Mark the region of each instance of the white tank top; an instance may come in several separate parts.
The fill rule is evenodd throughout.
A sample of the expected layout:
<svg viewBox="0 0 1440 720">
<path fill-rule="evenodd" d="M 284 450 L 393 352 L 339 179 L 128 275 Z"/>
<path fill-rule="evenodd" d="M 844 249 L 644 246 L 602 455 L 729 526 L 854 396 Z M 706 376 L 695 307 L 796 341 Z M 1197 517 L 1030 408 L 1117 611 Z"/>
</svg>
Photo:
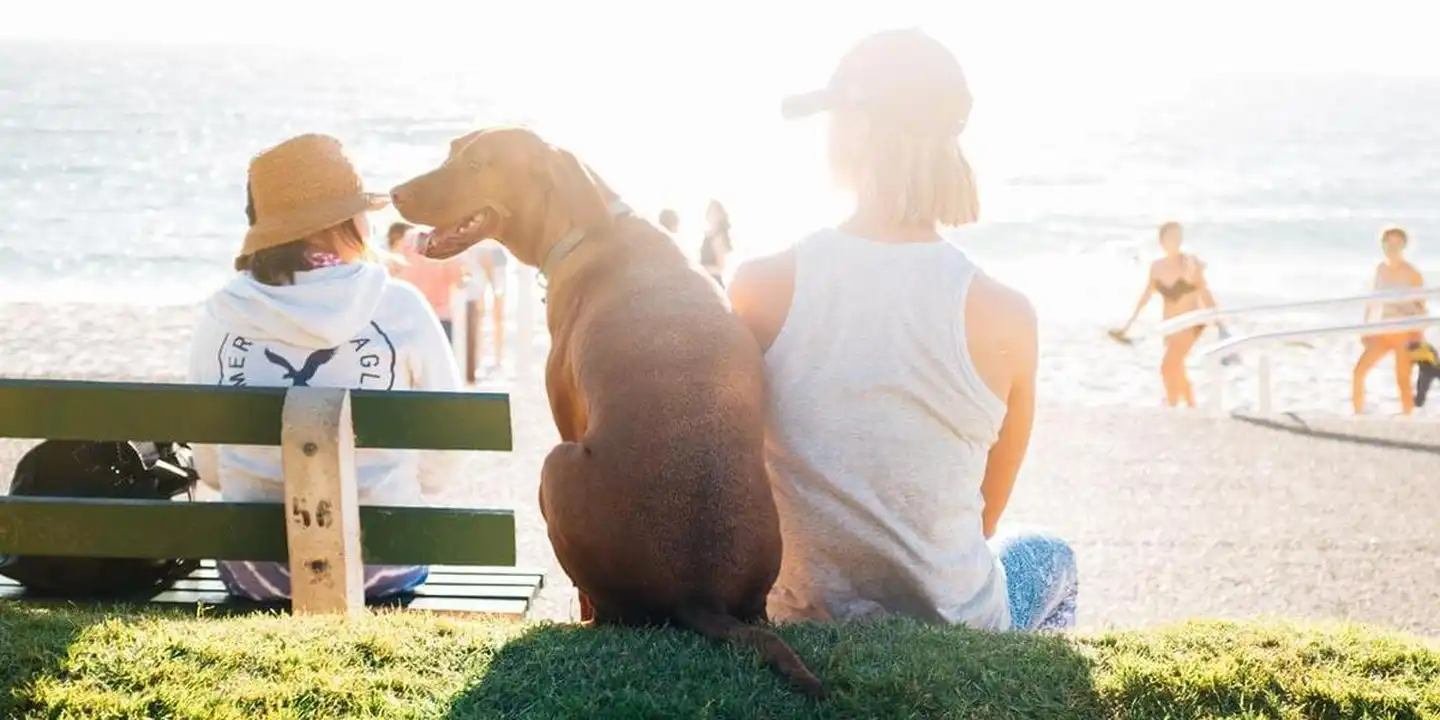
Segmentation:
<svg viewBox="0 0 1440 720">
<path fill-rule="evenodd" d="M 794 293 L 786 321 L 765 356 L 771 398 L 766 447 L 785 545 L 781 572 L 770 598 L 769 613 L 774 620 L 845 619 L 888 613 L 999 630 L 1011 627 L 1004 571 L 983 537 L 981 486 L 988 456 L 1006 412 L 1006 405 L 978 377 L 965 342 L 964 308 L 967 291 L 978 270 L 959 248 L 947 242 L 896 245 L 877 243 L 827 228 L 797 244 Z"/>
</svg>

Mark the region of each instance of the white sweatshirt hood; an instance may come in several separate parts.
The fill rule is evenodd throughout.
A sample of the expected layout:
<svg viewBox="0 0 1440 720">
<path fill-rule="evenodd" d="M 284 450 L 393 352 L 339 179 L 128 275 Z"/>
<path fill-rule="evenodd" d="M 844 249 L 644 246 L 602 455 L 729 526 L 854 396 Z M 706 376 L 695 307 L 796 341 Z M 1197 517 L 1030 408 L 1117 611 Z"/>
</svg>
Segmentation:
<svg viewBox="0 0 1440 720">
<path fill-rule="evenodd" d="M 382 266 L 369 263 L 352 263 L 296 273 L 294 285 L 270 286 L 257 281 L 247 273 L 239 273 L 207 302 L 206 311 L 216 323 L 239 335 L 269 338 L 297 347 L 315 349 L 334 347 L 356 336 L 372 321 L 381 302 L 388 274 Z"/>
<path fill-rule="evenodd" d="M 192 343 L 188 380 L 202 385 L 237 387 L 341 387 L 363 390 L 412 390 L 459 391 L 462 384 L 454 353 L 430 305 L 415 286 L 389 277 L 383 265 L 357 262 L 296 273 L 294 285 L 268 286 L 255 281 L 248 273 L 238 274 L 210 297 L 198 319 Z M 362 504 L 410 504 L 454 479 L 457 454 L 362 448 L 355 453 L 358 495 Z M 207 484 L 218 486 L 224 499 L 242 502 L 273 502 L 284 498 L 280 448 L 265 446 L 210 446 L 196 443 L 196 464 Z"/>
</svg>

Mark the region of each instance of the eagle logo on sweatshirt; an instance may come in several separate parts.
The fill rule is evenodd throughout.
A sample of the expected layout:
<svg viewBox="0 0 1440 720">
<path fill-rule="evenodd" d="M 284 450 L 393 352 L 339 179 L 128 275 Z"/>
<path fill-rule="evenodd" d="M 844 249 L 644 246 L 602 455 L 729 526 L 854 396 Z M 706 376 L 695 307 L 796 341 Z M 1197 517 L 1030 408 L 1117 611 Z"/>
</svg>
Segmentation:
<svg viewBox="0 0 1440 720">
<path fill-rule="evenodd" d="M 268 348 L 263 352 L 266 359 L 286 370 L 282 378 L 291 381 L 292 386 L 299 387 L 308 387 L 308 382 L 319 368 L 334 357 L 338 347 L 333 347 L 316 351 L 309 354 L 299 370 L 295 369 L 285 357 Z"/>
<path fill-rule="evenodd" d="M 324 387 L 345 387 L 357 389 L 394 389 L 397 357 L 393 344 L 380 326 L 372 322 L 356 336 L 333 347 L 318 349 L 298 347 L 267 339 L 254 339 L 235 334 L 226 334 L 218 350 L 219 384 L 235 386 Z"/>
</svg>

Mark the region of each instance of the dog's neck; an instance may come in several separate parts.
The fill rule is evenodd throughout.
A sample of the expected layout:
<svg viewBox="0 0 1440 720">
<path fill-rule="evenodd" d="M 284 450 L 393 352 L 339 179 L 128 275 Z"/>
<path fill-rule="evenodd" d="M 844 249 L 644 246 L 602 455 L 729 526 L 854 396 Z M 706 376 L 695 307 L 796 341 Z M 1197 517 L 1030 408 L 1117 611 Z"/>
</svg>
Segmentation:
<svg viewBox="0 0 1440 720">
<path fill-rule="evenodd" d="M 552 277 L 555 270 L 560 264 L 586 237 L 586 229 L 577 226 L 572 228 L 555 243 L 546 254 L 539 268 L 540 275 L 547 281 Z M 612 218 L 630 214 L 632 210 L 623 201 L 616 199 L 611 201 L 609 208 Z"/>
</svg>

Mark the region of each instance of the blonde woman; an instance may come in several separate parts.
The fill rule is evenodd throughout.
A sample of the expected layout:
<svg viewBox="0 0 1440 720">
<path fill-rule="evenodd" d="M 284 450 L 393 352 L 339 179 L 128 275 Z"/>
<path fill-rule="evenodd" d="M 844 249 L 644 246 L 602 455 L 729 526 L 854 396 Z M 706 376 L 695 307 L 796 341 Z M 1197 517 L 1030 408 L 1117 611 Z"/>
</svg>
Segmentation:
<svg viewBox="0 0 1440 720">
<path fill-rule="evenodd" d="M 845 55 L 824 90 L 786 101 L 787 115 L 829 112 L 829 162 L 836 182 L 854 196 L 853 211 L 840 225 L 819 230 L 782 252 L 748 261 L 737 269 L 729 292 L 735 308 L 764 350 L 770 391 L 767 451 L 786 551 L 768 610 L 777 620 L 853 618 L 888 613 L 990 629 L 1064 628 L 1073 624 L 1078 583 L 1074 556 L 1066 542 L 1044 534 L 997 531 L 1029 442 L 1034 414 L 1038 325 L 1027 298 L 984 274 L 958 247 L 940 238 L 939 227 L 970 224 L 979 213 L 972 172 L 957 143 L 972 102 L 961 67 L 945 47 L 917 30 L 886 31 L 863 40 Z"/>
<path fill-rule="evenodd" d="M 1362 414 L 1364 407 L 1366 378 L 1375 364 L 1387 354 L 1394 358 L 1396 377 L 1403 414 L 1408 415 L 1414 411 L 1415 400 L 1411 392 L 1413 361 L 1408 346 L 1423 339 L 1419 331 L 1411 331 L 1367 336 L 1362 339 L 1363 350 L 1354 367 L 1352 381 L 1352 403 L 1355 414 Z M 1404 258 L 1409 236 L 1403 229 L 1391 227 L 1381 232 L 1381 244 L 1385 259 L 1375 269 L 1373 285 L 1375 290 L 1393 290 L 1424 287 L 1422 274 Z M 1425 299 L 1418 299 L 1367 305 L 1364 322 L 1371 322 L 1377 313 L 1382 321 L 1423 316 L 1428 312 Z"/>
<path fill-rule="evenodd" d="M 1152 263 L 1143 290 L 1131 316 L 1121 328 L 1111 331 L 1111 337 L 1127 342 L 1126 333 L 1157 292 L 1163 299 L 1162 316 L 1167 320 L 1186 313 L 1216 306 L 1205 276 L 1206 264 L 1196 256 L 1182 252 L 1183 231 L 1179 223 L 1171 221 L 1160 225 L 1158 236 L 1164 255 Z M 1190 407 L 1195 407 L 1193 389 L 1187 374 L 1186 359 L 1204 330 L 1202 325 L 1166 336 L 1160 371 L 1166 403 L 1173 408 L 1182 400 Z"/>
<path fill-rule="evenodd" d="M 250 226 L 235 261 L 236 275 L 208 299 L 195 331 L 188 376 L 192 383 L 229 386 L 307 386 L 386 390 L 459 390 L 460 376 L 439 321 L 426 299 L 413 285 L 391 277 L 368 249 L 369 227 L 366 213 L 384 206 L 388 196 L 364 193 L 361 181 L 338 141 L 325 135 L 301 135 L 260 153 L 249 164 L 246 211 Z M 355 452 L 359 503 L 381 505 L 419 505 L 449 479 L 453 458 L 437 453 L 367 449 Z M 223 501 L 283 502 L 281 450 L 272 446 L 196 446 L 197 468 L 208 483 L 218 486 Z M 233 594 L 260 602 L 287 599 L 291 579 L 285 562 L 220 561 L 219 576 Z M 379 598 L 414 589 L 429 576 L 426 566 L 365 566 L 366 597 Z"/>
</svg>

